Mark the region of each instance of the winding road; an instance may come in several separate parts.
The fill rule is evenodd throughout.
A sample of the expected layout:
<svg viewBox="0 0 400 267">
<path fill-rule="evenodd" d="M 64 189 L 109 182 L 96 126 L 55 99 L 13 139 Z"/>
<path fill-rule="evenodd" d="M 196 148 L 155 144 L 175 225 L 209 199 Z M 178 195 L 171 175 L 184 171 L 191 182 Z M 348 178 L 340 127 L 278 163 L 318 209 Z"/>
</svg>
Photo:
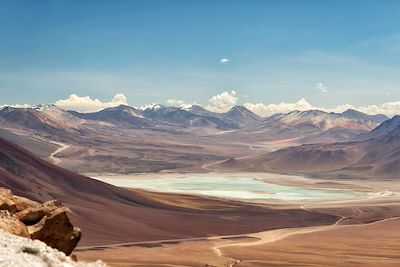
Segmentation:
<svg viewBox="0 0 400 267">
<path fill-rule="evenodd" d="M 218 257 L 223 257 L 229 261 L 229 267 L 233 267 L 242 261 L 239 259 L 235 259 L 225 255 L 222 251 L 223 248 L 234 247 L 242 247 L 255 246 L 262 245 L 275 242 L 295 235 L 307 234 L 317 232 L 325 231 L 334 229 L 338 228 L 371 225 L 400 218 L 397 216 L 383 219 L 368 223 L 353 225 L 354 224 L 344 225 L 339 224 L 344 220 L 348 218 L 344 216 L 340 216 L 342 217 L 332 225 L 318 226 L 305 227 L 291 228 L 286 228 L 275 230 L 266 231 L 252 234 L 248 234 L 247 237 L 251 238 L 255 238 L 259 239 L 255 241 L 241 242 L 237 243 L 236 241 L 232 243 L 215 245 L 212 249 Z M 304 204 L 301 208 L 310 211 Z"/>
<path fill-rule="evenodd" d="M 58 165 L 62 162 L 61 161 L 59 158 L 55 157 L 55 155 L 69 148 L 71 146 L 63 143 L 52 141 L 49 143 L 55 144 L 60 146 L 59 148 L 52 153 L 50 154 L 49 158 L 53 163 L 53 164 Z"/>
</svg>

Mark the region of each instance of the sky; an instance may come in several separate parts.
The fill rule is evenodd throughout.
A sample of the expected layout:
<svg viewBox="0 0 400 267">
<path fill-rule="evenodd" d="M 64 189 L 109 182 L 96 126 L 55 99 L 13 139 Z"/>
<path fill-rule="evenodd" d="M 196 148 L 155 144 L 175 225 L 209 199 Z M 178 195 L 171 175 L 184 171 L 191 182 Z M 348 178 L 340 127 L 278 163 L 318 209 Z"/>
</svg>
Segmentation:
<svg viewBox="0 0 400 267">
<path fill-rule="evenodd" d="M 216 111 L 223 111 L 234 105 L 243 105 L 264 115 L 283 109 L 320 108 L 337 111 L 347 107 L 353 107 L 368 113 L 382 112 L 391 115 L 400 114 L 400 2 L 387 0 L 378 1 L 360 0 L 333 1 L 293 0 L 158 0 L 112 0 L 42 0 L 38 1 L 2 0 L 0 4 L 0 104 L 21 104 L 58 103 L 72 106 L 78 103 L 90 105 L 110 106 L 114 103 L 128 103 L 134 106 L 156 103 L 178 105 L 197 103 Z"/>
</svg>

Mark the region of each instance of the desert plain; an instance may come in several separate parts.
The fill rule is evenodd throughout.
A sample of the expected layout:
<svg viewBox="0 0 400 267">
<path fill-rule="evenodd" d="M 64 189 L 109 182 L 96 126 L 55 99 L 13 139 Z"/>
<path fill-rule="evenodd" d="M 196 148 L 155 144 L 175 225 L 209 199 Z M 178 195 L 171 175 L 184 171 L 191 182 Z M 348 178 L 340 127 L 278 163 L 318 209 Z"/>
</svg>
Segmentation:
<svg viewBox="0 0 400 267">
<path fill-rule="evenodd" d="M 274 179 L 275 174 L 252 174 L 262 181 L 314 189 L 357 190 L 361 195 L 353 199 L 341 200 L 316 200 L 290 201 L 249 199 L 231 200 L 237 203 L 243 202 L 274 209 L 276 216 L 284 209 L 290 209 L 322 213 L 333 217 L 335 219 L 309 222 L 306 217 L 297 217 L 295 224 L 282 227 L 277 227 L 264 220 L 265 231 L 219 236 L 211 236 L 153 241 L 140 241 L 130 243 L 80 247 L 77 251 L 79 259 L 91 261 L 100 258 L 112 266 L 245 266 L 385 266 L 399 266 L 400 218 L 400 183 L 393 181 L 343 180 L 327 180 L 292 176 L 292 179 Z M 163 202 L 189 208 L 203 209 L 212 206 L 215 199 L 197 195 L 203 202 L 191 200 L 191 196 L 183 194 L 158 194 Z M 163 177 L 185 177 L 185 174 L 168 174 L 157 175 Z M 249 176 L 247 173 L 224 174 L 231 177 Z M 149 177 L 156 178 L 156 174 L 142 174 L 135 179 Z M 300 222 L 305 223 L 305 226 L 294 226 Z M 234 218 L 231 224 L 235 224 Z"/>
</svg>

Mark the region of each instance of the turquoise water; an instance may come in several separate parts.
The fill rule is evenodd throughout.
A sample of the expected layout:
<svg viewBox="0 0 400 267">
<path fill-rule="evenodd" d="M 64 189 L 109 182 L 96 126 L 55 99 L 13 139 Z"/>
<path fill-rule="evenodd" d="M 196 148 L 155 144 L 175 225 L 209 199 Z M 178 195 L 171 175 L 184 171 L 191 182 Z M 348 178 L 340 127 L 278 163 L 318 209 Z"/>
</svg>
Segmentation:
<svg viewBox="0 0 400 267">
<path fill-rule="evenodd" d="M 241 178 L 236 178 L 220 176 L 198 176 L 178 178 L 165 177 L 163 178 L 140 179 L 130 178 L 95 178 L 102 181 L 119 187 L 143 189 L 151 191 L 175 193 L 194 194 L 217 197 L 243 199 L 273 199 L 290 201 L 309 200 L 337 200 L 350 199 L 360 197 L 362 193 L 349 190 L 312 189 L 293 186 L 289 186 L 279 185 L 245 177 Z"/>
</svg>

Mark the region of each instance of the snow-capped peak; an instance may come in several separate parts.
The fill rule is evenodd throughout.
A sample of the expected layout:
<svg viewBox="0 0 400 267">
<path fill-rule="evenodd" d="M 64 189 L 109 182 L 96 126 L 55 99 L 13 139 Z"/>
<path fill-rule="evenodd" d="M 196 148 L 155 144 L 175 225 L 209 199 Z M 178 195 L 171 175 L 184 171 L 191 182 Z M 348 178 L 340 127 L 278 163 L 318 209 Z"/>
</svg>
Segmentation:
<svg viewBox="0 0 400 267">
<path fill-rule="evenodd" d="M 0 105 L 0 110 L 1 110 L 5 108 L 32 108 L 32 106 L 28 104 L 20 104 L 10 105 L 6 104 L 4 105 Z"/>
<path fill-rule="evenodd" d="M 152 110 L 156 110 L 161 108 L 161 105 L 155 103 L 151 103 L 153 104 L 144 105 L 139 108 L 139 110 L 141 110 L 142 111 L 151 109 Z"/>
</svg>

